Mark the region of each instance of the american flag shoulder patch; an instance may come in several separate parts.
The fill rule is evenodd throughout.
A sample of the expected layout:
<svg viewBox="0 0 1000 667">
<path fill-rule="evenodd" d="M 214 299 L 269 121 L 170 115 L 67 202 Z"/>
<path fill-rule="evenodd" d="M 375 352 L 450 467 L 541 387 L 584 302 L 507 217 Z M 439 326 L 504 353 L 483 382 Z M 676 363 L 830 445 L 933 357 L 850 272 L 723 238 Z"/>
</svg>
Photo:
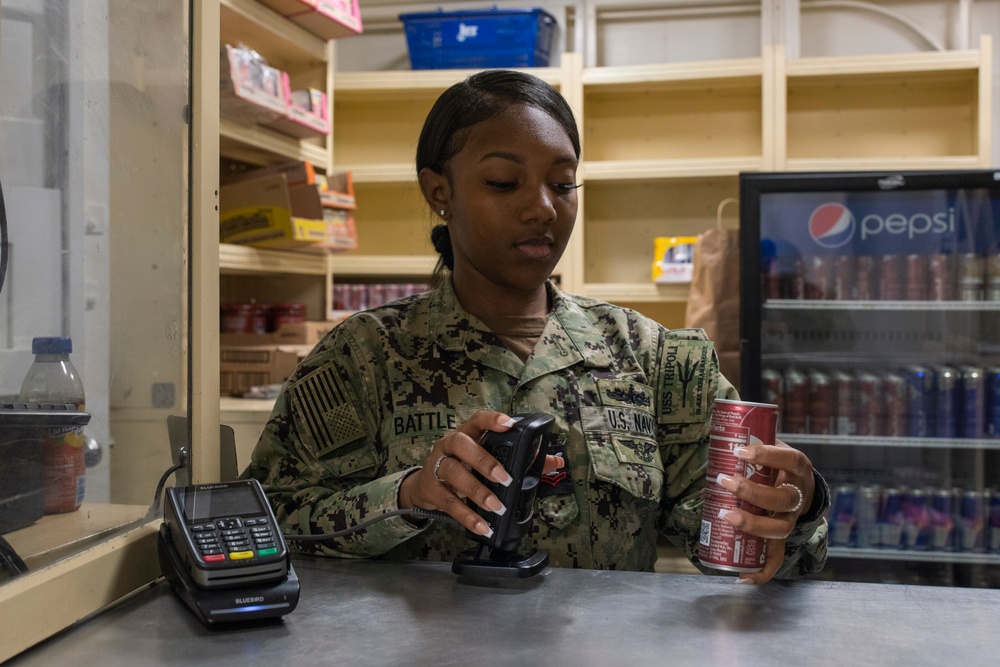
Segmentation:
<svg viewBox="0 0 1000 667">
<path fill-rule="evenodd" d="M 302 425 L 312 438 L 315 446 L 317 457 L 322 458 L 367 436 L 354 406 L 356 400 L 352 392 L 345 388 L 332 369 L 323 368 L 305 377 L 293 385 L 291 392 Z"/>
</svg>

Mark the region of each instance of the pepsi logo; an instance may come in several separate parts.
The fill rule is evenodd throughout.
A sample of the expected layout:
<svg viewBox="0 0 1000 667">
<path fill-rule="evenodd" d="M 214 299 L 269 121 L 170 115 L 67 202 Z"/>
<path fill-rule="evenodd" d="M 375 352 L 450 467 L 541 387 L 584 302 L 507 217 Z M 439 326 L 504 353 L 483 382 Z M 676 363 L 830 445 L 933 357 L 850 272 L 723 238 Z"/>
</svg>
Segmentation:
<svg viewBox="0 0 1000 667">
<path fill-rule="evenodd" d="M 809 231 L 812 238 L 819 246 L 826 248 L 839 248 L 848 243 L 854 235 L 856 224 L 854 216 L 848 208 L 838 203 L 825 203 L 816 208 L 809 217 Z"/>
</svg>

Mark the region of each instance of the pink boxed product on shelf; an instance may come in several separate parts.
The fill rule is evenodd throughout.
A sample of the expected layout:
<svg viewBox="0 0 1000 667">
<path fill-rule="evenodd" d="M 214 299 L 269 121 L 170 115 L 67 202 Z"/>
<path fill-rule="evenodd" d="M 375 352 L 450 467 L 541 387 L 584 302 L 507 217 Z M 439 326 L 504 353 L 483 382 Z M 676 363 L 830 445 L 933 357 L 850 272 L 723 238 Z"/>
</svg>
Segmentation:
<svg viewBox="0 0 1000 667">
<path fill-rule="evenodd" d="M 286 100 L 288 111 L 287 115 L 276 119 L 266 124 L 274 129 L 298 138 L 309 138 L 329 135 L 330 131 L 329 111 L 326 93 L 317 89 L 291 90 L 288 74 L 283 72 L 282 89 Z"/>
<path fill-rule="evenodd" d="M 363 33 L 359 0 L 259 0 L 265 5 L 314 34 L 325 39 L 332 39 Z"/>
<path fill-rule="evenodd" d="M 227 44 L 221 51 L 220 82 L 220 112 L 223 117 L 246 124 L 271 122 L 288 115 L 288 105 L 284 91 L 285 73 L 270 66 L 253 50 L 245 47 L 237 47 Z"/>
</svg>

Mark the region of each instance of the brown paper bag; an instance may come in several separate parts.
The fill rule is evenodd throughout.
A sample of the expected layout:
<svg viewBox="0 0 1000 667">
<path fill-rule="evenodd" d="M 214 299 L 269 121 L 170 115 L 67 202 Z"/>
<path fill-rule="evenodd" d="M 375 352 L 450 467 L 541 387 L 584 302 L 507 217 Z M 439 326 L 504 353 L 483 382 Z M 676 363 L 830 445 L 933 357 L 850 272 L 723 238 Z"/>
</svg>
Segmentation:
<svg viewBox="0 0 1000 667">
<path fill-rule="evenodd" d="M 693 272 L 686 312 L 685 325 L 691 328 L 702 328 L 714 342 L 719 356 L 722 374 L 735 386 L 739 388 L 740 348 L 740 290 L 739 267 L 739 229 L 712 229 L 699 235 L 694 246 L 693 259 Z"/>
</svg>

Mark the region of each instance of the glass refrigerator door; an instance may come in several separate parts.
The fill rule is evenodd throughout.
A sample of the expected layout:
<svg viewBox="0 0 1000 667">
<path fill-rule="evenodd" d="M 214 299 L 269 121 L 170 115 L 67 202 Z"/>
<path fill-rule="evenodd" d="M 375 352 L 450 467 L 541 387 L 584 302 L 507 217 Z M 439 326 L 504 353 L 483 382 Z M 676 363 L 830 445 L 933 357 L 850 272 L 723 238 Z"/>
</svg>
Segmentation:
<svg viewBox="0 0 1000 667">
<path fill-rule="evenodd" d="M 759 193 L 755 266 L 754 290 L 744 290 L 744 320 L 757 320 L 743 330 L 754 363 L 745 368 L 744 398 L 780 404 L 779 439 L 805 452 L 831 485 L 829 577 L 855 580 L 1000 587 L 1000 517 L 989 513 L 1000 502 L 997 469 L 1000 428 L 1000 262 L 997 243 L 1000 220 L 996 188 L 960 187 L 953 179 L 935 188 L 933 178 L 915 189 L 879 190 L 876 180 L 840 174 L 828 182 L 800 182 L 801 190 Z"/>
</svg>

